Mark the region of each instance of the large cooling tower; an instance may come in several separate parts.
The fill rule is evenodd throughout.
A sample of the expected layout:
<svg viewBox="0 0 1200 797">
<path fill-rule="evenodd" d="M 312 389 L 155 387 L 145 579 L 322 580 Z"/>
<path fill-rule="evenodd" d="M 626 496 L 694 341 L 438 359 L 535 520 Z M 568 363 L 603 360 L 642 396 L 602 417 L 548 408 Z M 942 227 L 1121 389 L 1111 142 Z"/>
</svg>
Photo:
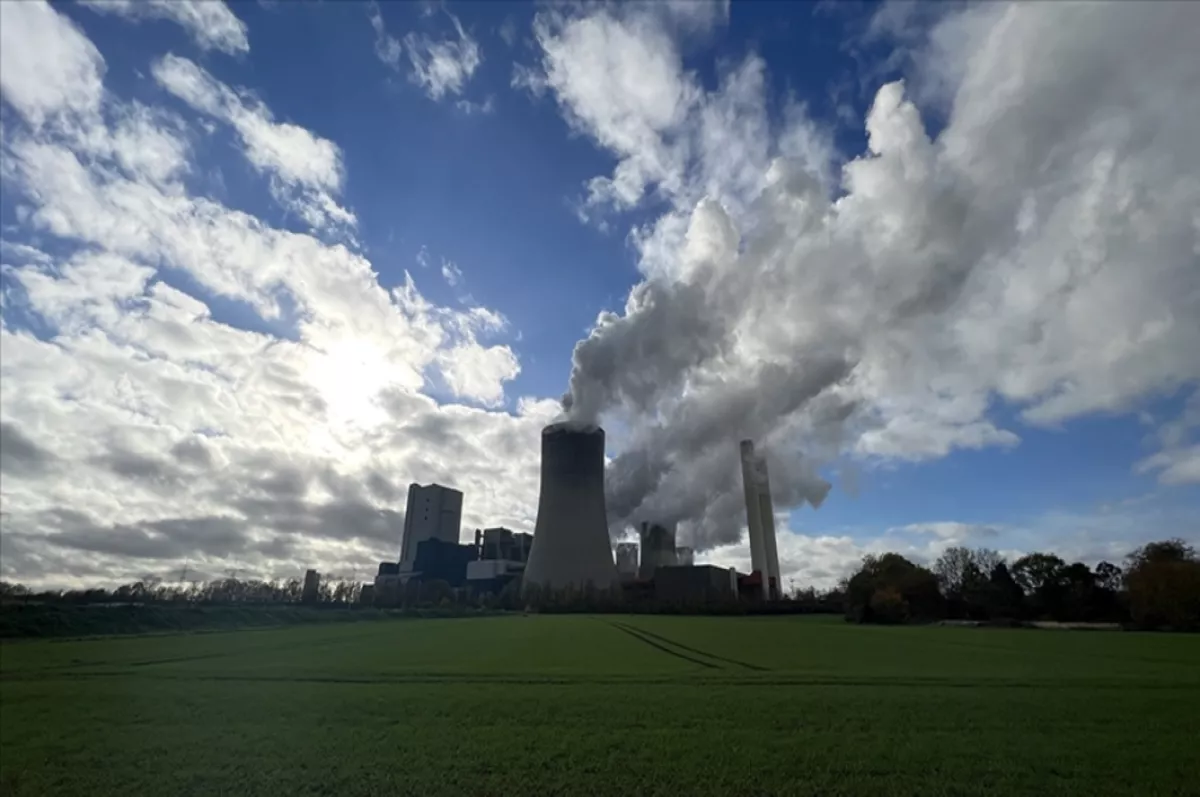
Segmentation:
<svg viewBox="0 0 1200 797">
<path fill-rule="evenodd" d="M 583 588 L 590 584 L 597 589 L 608 589 L 618 580 L 609 539 L 604 495 L 604 466 L 605 434 L 600 427 L 575 428 L 564 424 L 553 424 L 543 429 L 540 493 L 534 538 L 524 576 L 524 585 L 560 589 L 568 587 Z"/>
</svg>

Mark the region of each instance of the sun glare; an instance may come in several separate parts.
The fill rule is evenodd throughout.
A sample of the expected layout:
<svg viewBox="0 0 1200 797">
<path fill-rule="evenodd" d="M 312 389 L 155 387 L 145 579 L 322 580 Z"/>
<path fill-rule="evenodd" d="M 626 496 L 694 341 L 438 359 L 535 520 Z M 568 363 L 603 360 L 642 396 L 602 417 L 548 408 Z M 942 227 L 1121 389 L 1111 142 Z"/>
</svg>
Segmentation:
<svg viewBox="0 0 1200 797">
<path fill-rule="evenodd" d="M 390 376 L 392 369 L 383 351 L 376 346 L 361 340 L 342 340 L 325 346 L 323 352 L 315 352 L 315 360 L 310 369 L 310 377 L 326 402 L 328 419 L 332 424 L 340 426 L 371 426 L 382 422 L 386 415 L 376 399 L 381 390 L 392 380 Z"/>
</svg>

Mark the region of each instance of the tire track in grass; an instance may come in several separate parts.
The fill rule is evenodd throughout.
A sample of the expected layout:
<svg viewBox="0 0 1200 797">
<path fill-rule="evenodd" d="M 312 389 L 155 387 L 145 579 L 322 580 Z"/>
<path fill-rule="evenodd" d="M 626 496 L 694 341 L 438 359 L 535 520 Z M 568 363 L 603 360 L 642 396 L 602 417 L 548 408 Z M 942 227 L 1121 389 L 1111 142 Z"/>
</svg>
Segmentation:
<svg viewBox="0 0 1200 797">
<path fill-rule="evenodd" d="M 671 649 L 649 637 L 641 635 L 640 630 L 630 626 L 610 621 L 607 623 L 614 628 L 623 632 L 643 643 L 662 652 L 709 669 L 721 669 L 720 665 L 694 657 L 685 653 Z"/>
<path fill-rule="evenodd" d="M 655 639 L 661 642 L 689 652 L 715 660 L 739 666 L 749 670 L 761 672 L 769 672 L 770 668 L 710 653 L 706 651 L 683 644 L 661 635 L 636 626 L 631 626 L 644 635 Z"/>
</svg>

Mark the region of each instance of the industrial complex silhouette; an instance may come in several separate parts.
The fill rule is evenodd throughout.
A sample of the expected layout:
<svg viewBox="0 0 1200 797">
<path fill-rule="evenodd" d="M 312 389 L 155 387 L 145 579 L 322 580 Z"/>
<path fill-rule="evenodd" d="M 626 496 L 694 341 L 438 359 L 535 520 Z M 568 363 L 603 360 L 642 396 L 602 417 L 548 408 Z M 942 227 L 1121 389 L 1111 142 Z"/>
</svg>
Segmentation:
<svg viewBox="0 0 1200 797">
<path fill-rule="evenodd" d="M 463 492 L 437 484 L 410 484 L 398 561 L 381 563 L 373 585 L 364 588 L 364 599 L 383 604 L 394 602 L 412 582 L 438 582 L 479 593 L 498 593 L 519 579 L 524 595 L 549 592 L 634 593 L 640 598 L 674 602 L 772 600 L 783 597 L 767 464 L 749 439 L 739 444 L 751 553 L 751 573 L 739 574 L 736 569 L 696 563 L 692 548 L 677 545 L 674 524 L 648 521 L 640 524 L 638 541 L 618 541 L 614 555 L 605 500 L 605 432 L 598 426 L 558 422 L 542 429 L 540 489 L 534 534 L 519 533 L 503 527 L 476 529 L 472 543 L 460 543 Z"/>
</svg>

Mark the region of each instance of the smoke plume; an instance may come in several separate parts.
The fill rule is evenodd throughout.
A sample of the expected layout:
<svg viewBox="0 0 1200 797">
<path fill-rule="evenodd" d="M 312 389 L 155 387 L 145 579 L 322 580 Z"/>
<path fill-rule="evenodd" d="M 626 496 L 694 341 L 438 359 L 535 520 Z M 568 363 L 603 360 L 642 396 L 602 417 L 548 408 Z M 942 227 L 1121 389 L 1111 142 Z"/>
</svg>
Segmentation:
<svg viewBox="0 0 1200 797">
<path fill-rule="evenodd" d="M 547 83 L 576 122 L 622 158 L 615 175 L 588 199 L 593 206 L 654 187 L 673 202 L 656 224 L 634 230 L 646 279 L 634 288 L 622 313 L 605 313 L 575 349 L 563 412 L 571 423 L 606 422 L 619 451 L 607 475 L 613 531 L 645 519 L 680 524 L 680 541 L 702 549 L 737 540 L 743 524 L 737 441 L 749 436 L 768 457 L 776 509 L 821 505 L 830 487 L 817 470 L 844 457 L 922 459 L 960 448 L 1016 445 L 1016 433 L 996 427 L 987 412 L 996 397 L 1019 406 L 1027 423 L 1052 423 L 1087 412 L 1125 408 L 1141 397 L 1200 380 L 1200 315 L 1200 165 L 1193 144 L 1200 136 L 1200 60 L 1190 56 L 1186 32 L 1200 25 L 1200 5 L 1111 4 L 987 5 L 949 12 L 929 29 L 903 31 L 912 47 L 915 92 L 899 81 L 880 86 L 865 117 L 866 151 L 842 164 L 838 181 L 822 177 L 835 155 L 820 156 L 821 129 L 794 108 L 782 130 L 767 118 L 762 63 L 752 56 L 709 94 L 683 69 L 667 75 L 664 93 L 691 105 L 619 137 L 635 109 L 605 114 L 613 98 L 572 82 L 569 44 L 589 41 L 587 25 L 616 27 L 635 37 L 641 25 L 605 12 L 542 24 L 539 32 Z M 946 116 L 939 134 L 930 136 L 912 93 Z M 632 193 L 613 188 L 631 175 L 642 181 Z"/>
</svg>

